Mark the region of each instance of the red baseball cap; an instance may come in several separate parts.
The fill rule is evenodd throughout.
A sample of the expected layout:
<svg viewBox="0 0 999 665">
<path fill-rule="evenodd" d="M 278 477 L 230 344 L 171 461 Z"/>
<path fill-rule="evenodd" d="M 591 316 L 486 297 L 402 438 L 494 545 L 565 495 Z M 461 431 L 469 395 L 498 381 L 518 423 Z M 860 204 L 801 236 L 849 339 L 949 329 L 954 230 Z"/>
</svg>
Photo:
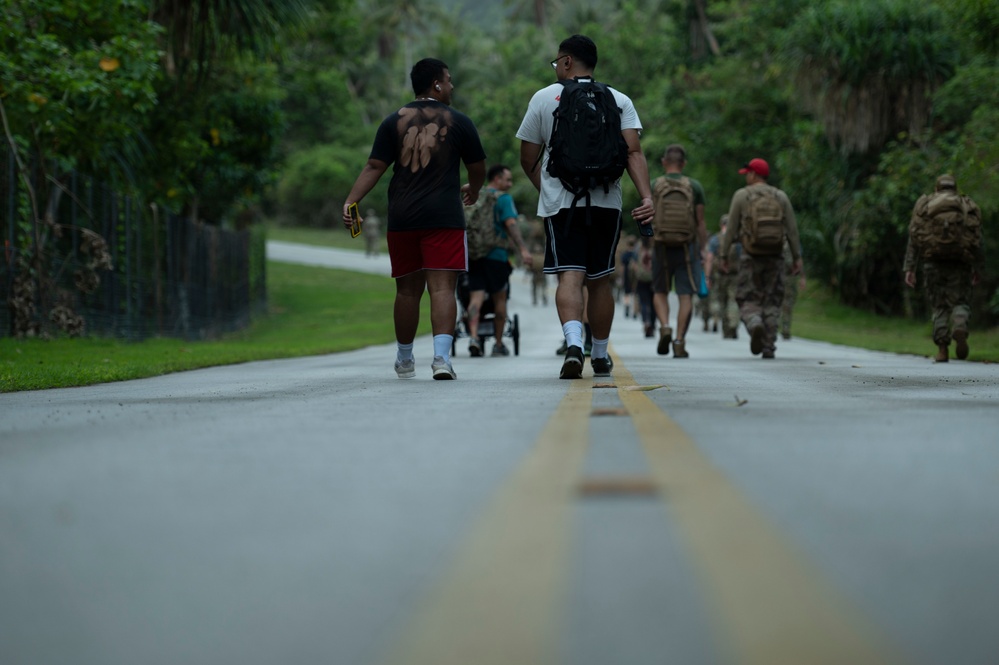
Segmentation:
<svg viewBox="0 0 999 665">
<path fill-rule="evenodd" d="M 769 165 L 765 160 L 758 158 L 754 158 L 747 163 L 743 168 L 739 170 L 739 174 L 745 174 L 751 171 L 764 178 L 769 177 Z"/>
</svg>

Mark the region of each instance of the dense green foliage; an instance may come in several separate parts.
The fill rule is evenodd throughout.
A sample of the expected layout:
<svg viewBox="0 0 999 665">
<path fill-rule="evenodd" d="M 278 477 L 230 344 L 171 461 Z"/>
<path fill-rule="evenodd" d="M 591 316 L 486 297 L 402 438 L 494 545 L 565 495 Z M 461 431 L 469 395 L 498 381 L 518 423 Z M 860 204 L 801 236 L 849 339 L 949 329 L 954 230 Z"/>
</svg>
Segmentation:
<svg viewBox="0 0 999 665">
<path fill-rule="evenodd" d="M 881 313 L 919 312 L 922 303 L 901 285 L 900 266 L 912 204 L 942 172 L 952 172 L 983 209 L 989 267 L 974 307 L 978 322 L 999 320 L 999 157 L 997 96 L 999 0 L 869 0 L 616 0 L 610 4 L 515 0 L 437 2 L 426 0 L 121 0 L 109 4 L 85 0 L 0 0 L 5 20 L 0 93 L 19 144 L 77 165 L 88 161 L 130 174 L 145 199 L 219 223 L 252 219 L 262 201 L 268 216 L 288 225 L 336 226 L 339 206 L 363 164 L 379 121 L 412 96 L 407 74 L 414 61 L 431 55 L 449 62 L 456 86 L 454 105 L 475 120 L 491 162 L 507 163 L 519 174 L 519 145 L 514 136 L 530 95 L 554 78 L 548 64 L 562 38 L 577 32 L 592 36 L 601 50 L 597 76 L 632 96 L 644 124 L 643 143 L 654 176 L 665 145 L 681 141 L 691 154 L 688 172 L 706 185 L 709 227 L 714 227 L 742 180 L 735 171 L 751 157 L 762 156 L 772 164 L 772 182 L 788 192 L 798 211 L 808 271 L 831 285 L 845 302 Z M 532 213 L 537 199 L 525 177 L 516 177 L 513 193 L 521 211 Z M 384 182 L 363 205 L 385 212 Z M 636 202 L 628 185 L 626 207 Z"/>
<path fill-rule="evenodd" d="M 506 3 L 481 9 L 490 19 L 476 23 L 473 11 L 457 17 L 428 2 L 358 0 L 341 8 L 336 21 L 315 22 L 290 48 L 282 65 L 297 80 L 311 83 L 306 97 L 288 97 L 288 109 L 332 109 L 309 123 L 301 113 L 286 137 L 290 168 L 283 172 L 276 211 L 281 222 L 322 226 L 336 225 L 335 213 L 360 168 L 380 118 L 412 97 L 404 73 L 417 57 L 434 56 L 449 62 L 457 85 L 454 105 L 475 120 L 491 161 L 517 166 L 520 152 L 515 133 L 532 92 L 553 79 L 547 65 L 562 38 L 577 31 L 592 37 L 601 49 L 597 75 L 631 95 L 644 124 L 643 143 L 654 176 L 663 147 L 675 141 L 685 144 L 691 157 L 687 170 L 707 187 L 709 226 L 715 227 L 734 190 L 743 184 L 736 171 L 749 157 L 762 156 L 772 164 L 772 182 L 787 190 L 797 210 L 809 273 L 829 283 L 845 302 L 880 313 L 922 313 L 922 299 L 903 287 L 900 270 L 912 205 L 941 172 L 950 171 L 983 208 L 990 251 L 999 246 L 999 201 L 995 129 L 997 122 L 995 23 L 999 8 L 997 0 L 918 3 L 901 0 L 844 1 L 760 0 L 756 2 L 679 0 L 620 0 L 609 7 L 547 3 Z M 979 323 L 998 319 L 999 262 L 990 258 L 988 274 L 976 294 L 975 310 Z M 525 178 L 517 178 L 513 193 L 522 211 L 532 212 L 537 198 Z M 383 209 L 385 195 L 379 189 L 364 204 Z M 343 164 L 352 147 L 358 156 L 353 164 Z M 348 45 L 335 55 L 331 43 Z M 399 31 L 405 17 L 412 28 Z"/>
</svg>

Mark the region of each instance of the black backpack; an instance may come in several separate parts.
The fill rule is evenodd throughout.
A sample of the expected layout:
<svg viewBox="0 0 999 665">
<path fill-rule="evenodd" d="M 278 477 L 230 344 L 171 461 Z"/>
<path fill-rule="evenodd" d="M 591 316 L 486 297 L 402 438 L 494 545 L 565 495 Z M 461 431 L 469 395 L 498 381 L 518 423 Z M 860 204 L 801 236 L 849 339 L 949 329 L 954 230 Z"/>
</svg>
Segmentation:
<svg viewBox="0 0 999 665">
<path fill-rule="evenodd" d="M 608 193 L 611 184 L 621 178 L 627 166 L 628 146 L 621 133 L 621 112 L 609 87 L 591 79 L 579 80 L 560 81 L 564 87 L 558 107 L 553 113 L 554 120 L 549 146 L 548 174 L 559 179 L 566 189 L 574 194 L 573 207 L 585 196 L 588 208 L 590 201 L 589 191 L 600 186 Z"/>
</svg>

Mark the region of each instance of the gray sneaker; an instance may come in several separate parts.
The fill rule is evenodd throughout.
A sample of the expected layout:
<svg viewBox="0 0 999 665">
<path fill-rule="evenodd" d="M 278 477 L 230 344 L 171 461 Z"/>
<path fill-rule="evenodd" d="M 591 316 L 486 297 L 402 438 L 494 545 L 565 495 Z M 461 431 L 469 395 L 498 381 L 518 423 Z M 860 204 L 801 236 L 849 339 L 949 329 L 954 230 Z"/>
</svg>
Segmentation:
<svg viewBox="0 0 999 665">
<path fill-rule="evenodd" d="M 415 377 L 415 360 L 411 358 L 407 360 L 396 360 L 395 365 L 395 370 L 399 378 L 406 379 Z"/>
<path fill-rule="evenodd" d="M 440 356 L 435 356 L 432 363 L 433 379 L 438 380 L 453 380 L 457 378 L 450 361 Z"/>
</svg>

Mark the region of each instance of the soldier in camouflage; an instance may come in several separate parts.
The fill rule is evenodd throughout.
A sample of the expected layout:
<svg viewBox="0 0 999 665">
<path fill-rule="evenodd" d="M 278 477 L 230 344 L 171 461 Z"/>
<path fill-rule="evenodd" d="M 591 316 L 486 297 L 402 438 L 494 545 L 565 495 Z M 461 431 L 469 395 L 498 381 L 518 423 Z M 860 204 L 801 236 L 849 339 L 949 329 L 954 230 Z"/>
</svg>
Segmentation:
<svg viewBox="0 0 999 665">
<path fill-rule="evenodd" d="M 733 196 L 729 212 L 729 225 L 721 246 L 724 271 L 729 269 L 728 253 L 733 243 L 742 238 L 742 254 L 739 260 L 736 297 L 742 321 L 750 335 L 750 348 L 753 355 L 761 355 L 765 359 L 774 359 L 779 320 L 784 291 L 784 262 L 781 250 L 784 237 L 789 241 L 793 259 L 792 274 L 801 274 L 803 269 L 797 225 L 792 205 L 783 191 L 768 184 L 769 166 L 764 159 L 754 158 L 738 172 L 746 177 L 746 186 L 738 190 Z M 779 217 L 772 217 L 780 233 L 774 236 L 776 253 L 765 253 L 757 250 L 752 234 L 748 229 L 753 228 L 752 200 L 765 194 L 756 188 L 762 188 L 780 212 Z"/>
<path fill-rule="evenodd" d="M 903 267 L 905 283 L 914 288 L 917 282 L 916 273 L 918 264 L 922 262 L 925 289 L 932 313 L 933 328 L 932 337 L 938 348 L 935 362 L 948 362 L 950 341 L 955 341 L 955 356 L 961 360 L 967 359 L 969 352 L 968 338 L 969 334 L 968 324 L 970 316 L 969 297 L 972 286 L 978 283 L 984 260 L 984 254 L 981 241 L 980 210 L 969 197 L 961 196 L 965 203 L 965 220 L 969 212 L 979 220 L 979 224 L 968 225 L 968 232 L 971 237 L 966 243 L 966 249 L 960 258 L 939 259 L 932 256 L 933 250 L 928 247 L 932 243 L 918 238 L 924 234 L 915 233 L 913 226 L 922 216 L 925 220 L 927 206 L 930 199 L 943 193 L 957 193 L 956 179 L 945 173 L 937 178 L 934 195 L 925 195 L 918 200 L 913 212 L 913 221 L 910 225 L 910 235 Z"/>
<path fill-rule="evenodd" d="M 721 320 L 723 339 L 738 339 L 739 310 L 736 301 L 736 285 L 738 260 L 741 254 L 741 244 L 734 242 L 730 250 L 729 265 L 728 271 L 722 270 L 721 241 L 727 231 L 728 223 L 728 214 L 721 216 L 720 231 L 709 242 L 709 252 L 706 270 L 710 276 L 710 295 L 712 314 L 716 321 Z"/>
</svg>

